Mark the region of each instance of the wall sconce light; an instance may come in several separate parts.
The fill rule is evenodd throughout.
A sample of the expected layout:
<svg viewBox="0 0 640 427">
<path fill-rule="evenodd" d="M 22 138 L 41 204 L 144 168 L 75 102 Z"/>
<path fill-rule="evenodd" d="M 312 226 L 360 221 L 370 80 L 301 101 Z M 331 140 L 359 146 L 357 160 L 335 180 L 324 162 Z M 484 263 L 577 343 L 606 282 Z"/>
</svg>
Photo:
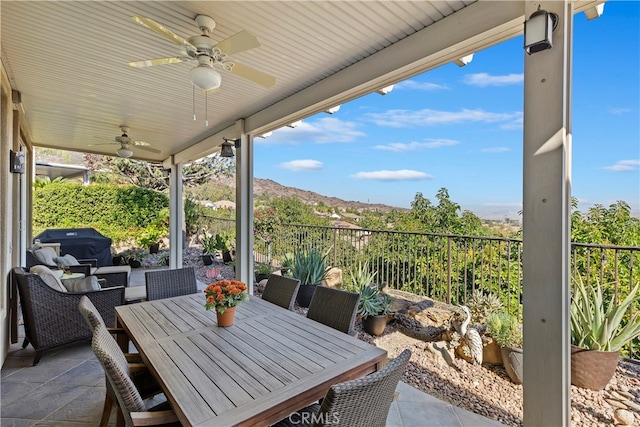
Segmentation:
<svg viewBox="0 0 640 427">
<path fill-rule="evenodd" d="M 529 55 L 540 51 L 552 48 L 552 32 L 556 29 L 559 19 L 557 14 L 548 12 L 539 8 L 535 11 L 525 23 L 524 36 L 524 46 L 525 50 Z"/>
<path fill-rule="evenodd" d="M 600 3 L 602 4 L 599 4 L 594 7 L 586 9 L 584 12 L 588 20 L 591 20 L 599 17 L 603 14 L 605 3 Z"/>
<path fill-rule="evenodd" d="M 164 179 L 168 179 L 169 178 L 171 173 L 171 169 L 163 168 L 162 170 Z"/>
<path fill-rule="evenodd" d="M 240 144 L 240 139 L 223 138 L 224 142 L 221 145 L 220 157 L 230 158 L 234 157 L 234 153 L 233 148 L 239 148 Z"/>
</svg>

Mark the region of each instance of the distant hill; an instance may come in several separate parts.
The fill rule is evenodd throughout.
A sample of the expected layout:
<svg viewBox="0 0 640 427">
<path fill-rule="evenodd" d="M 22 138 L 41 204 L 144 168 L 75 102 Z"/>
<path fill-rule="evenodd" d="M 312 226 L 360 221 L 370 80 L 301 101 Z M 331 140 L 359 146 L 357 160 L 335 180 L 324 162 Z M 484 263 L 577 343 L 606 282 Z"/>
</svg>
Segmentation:
<svg viewBox="0 0 640 427">
<path fill-rule="evenodd" d="M 337 207 L 343 210 L 350 209 L 354 209 L 358 211 L 368 210 L 372 211 L 375 210 L 385 212 L 389 212 L 393 210 L 405 211 L 408 209 L 381 204 L 372 204 L 356 201 L 347 201 L 334 197 L 323 195 L 310 191 L 282 185 L 270 179 L 254 178 L 254 194 L 259 195 L 267 195 L 270 197 L 292 197 L 297 198 L 308 204 L 312 204 L 321 202 L 330 207 Z M 235 183 L 234 178 L 221 178 L 219 183 L 234 187 Z"/>
</svg>

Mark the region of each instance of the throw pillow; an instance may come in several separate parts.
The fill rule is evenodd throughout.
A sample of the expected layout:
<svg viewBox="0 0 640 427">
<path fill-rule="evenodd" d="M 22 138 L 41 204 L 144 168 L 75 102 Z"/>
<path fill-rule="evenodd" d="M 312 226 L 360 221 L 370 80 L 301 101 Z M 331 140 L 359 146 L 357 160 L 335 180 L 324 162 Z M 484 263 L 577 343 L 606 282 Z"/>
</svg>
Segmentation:
<svg viewBox="0 0 640 427">
<path fill-rule="evenodd" d="M 82 279 L 72 279 L 64 280 L 63 284 L 69 292 L 74 293 L 84 293 L 92 291 L 97 291 L 101 290 L 101 287 L 96 276 L 89 276 Z"/>
<path fill-rule="evenodd" d="M 64 286 L 56 273 L 47 267 L 43 265 L 36 265 L 30 268 L 30 272 L 39 275 L 46 284 L 54 290 L 67 293 L 66 287 Z"/>
<path fill-rule="evenodd" d="M 52 266 L 56 266 L 55 257 L 56 259 L 57 255 L 54 249 L 49 247 L 41 247 L 33 250 L 33 254 L 37 261 L 45 265 Z"/>
<path fill-rule="evenodd" d="M 66 254 L 65 256 L 59 257 L 54 258 L 55 263 L 58 265 L 67 266 L 71 266 L 80 265 L 79 261 L 72 255 L 70 254 Z"/>
</svg>

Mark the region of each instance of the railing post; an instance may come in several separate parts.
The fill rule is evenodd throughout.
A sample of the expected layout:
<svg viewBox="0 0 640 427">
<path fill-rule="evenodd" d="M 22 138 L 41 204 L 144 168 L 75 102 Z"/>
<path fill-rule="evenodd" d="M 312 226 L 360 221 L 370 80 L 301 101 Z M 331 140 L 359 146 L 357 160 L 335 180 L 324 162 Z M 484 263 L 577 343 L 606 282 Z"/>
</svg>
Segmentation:
<svg viewBox="0 0 640 427">
<path fill-rule="evenodd" d="M 451 238 L 450 234 L 447 238 L 447 303 L 451 305 L 451 289 L 452 280 L 451 249 Z"/>
</svg>

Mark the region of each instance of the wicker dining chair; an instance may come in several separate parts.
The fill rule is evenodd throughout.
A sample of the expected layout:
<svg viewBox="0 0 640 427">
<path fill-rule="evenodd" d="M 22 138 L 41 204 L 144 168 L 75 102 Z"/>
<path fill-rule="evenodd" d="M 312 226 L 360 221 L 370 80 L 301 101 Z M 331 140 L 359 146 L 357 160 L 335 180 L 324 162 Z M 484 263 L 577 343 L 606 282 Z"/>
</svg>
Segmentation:
<svg viewBox="0 0 640 427">
<path fill-rule="evenodd" d="M 299 279 L 290 278 L 275 274 L 271 274 L 268 279 L 262 295 L 262 299 L 270 302 L 289 310 L 293 310 L 300 283 Z"/>
<path fill-rule="evenodd" d="M 99 327 L 94 332 L 92 343 L 93 350 L 104 369 L 109 387 L 114 396 L 120 409 L 118 416 L 124 418 L 125 426 L 156 425 L 165 425 L 180 426 L 177 416 L 166 401 L 149 409 L 129 373 L 129 365 L 122 351 L 107 329 Z M 117 426 L 121 420 L 117 420 Z"/>
<path fill-rule="evenodd" d="M 398 356 L 390 361 L 382 370 L 360 378 L 333 385 L 327 392 L 321 404 L 313 404 L 298 412 L 294 413 L 273 426 L 275 427 L 336 426 L 359 427 L 384 427 L 392 401 L 393 401 L 396 388 L 408 364 L 411 354 L 410 350 L 406 349 Z"/>
<path fill-rule="evenodd" d="M 145 366 L 139 354 L 135 353 L 123 353 L 128 364 L 129 374 L 140 394 L 144 398 L 152 397 L 162 392 L 162 391 L 155 379 Z M 78 309 L 85 319 L 94 336 L 97 330 L 105 330 L 111 335 L 127 335 L 123 328 L 108 328 L 99 312 L 88 297 L 83 296 L 78 305 Z M 106 382 L 107 388 L 103 407 L 103 411 L 100 422 L 100 427 L 107 427 L 109 420 L 114 401 L 117 402 L 114 392 L 107 379 Z"/>
<path fill-rule="evenodd" d="M 185 268 L 151 271 L 145 272 L 146 299 L 149 301 L 197 293 L 197 284 L 195 274 L 195 269 L 192 267 Z"/>
<path fill-rule="evenodd" d="M 360 295 L 361 294 L 353 292 L 322 286 L 318 286 L 311 300 L 307 314 L 307 317 L 350 335 L 355 335 L 355 322 Z"/>
</svg>

